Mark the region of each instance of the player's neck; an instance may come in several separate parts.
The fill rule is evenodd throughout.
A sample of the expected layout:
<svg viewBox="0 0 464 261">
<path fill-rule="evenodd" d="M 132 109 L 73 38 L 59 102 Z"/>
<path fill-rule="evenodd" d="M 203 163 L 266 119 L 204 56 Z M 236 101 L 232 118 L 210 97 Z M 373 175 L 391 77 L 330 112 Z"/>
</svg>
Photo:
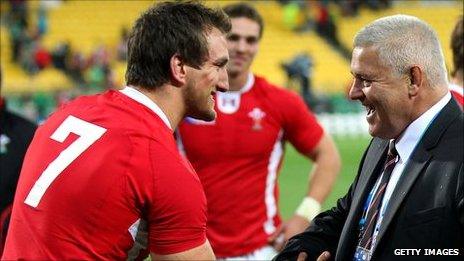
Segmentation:
<svg viewBox="0 0 464 261">
<path fill-rule="evenodd" d="M 172 130 L 175 130 L 182 119 L 184 112 L 184 108 L 179 104 L 183 104 L 183 101 L 179 94 L 174 91 L 169 91 L 171 88 L 168 86 L 163 85 L 163 86 L 156 88 L 153 90 L 147 90 L 143 88 L 136 87 L 136 89 L 144 94 L 158 106 L 166 116 L 171 126 Z"/>
<path fill-rule="evenodd" d="M 229 74 L 229 91 L 240 91 L 245 85 L 248 79 L 249 71 L 248 71 L 235 75 L 233 75 Z"/>
</svg>

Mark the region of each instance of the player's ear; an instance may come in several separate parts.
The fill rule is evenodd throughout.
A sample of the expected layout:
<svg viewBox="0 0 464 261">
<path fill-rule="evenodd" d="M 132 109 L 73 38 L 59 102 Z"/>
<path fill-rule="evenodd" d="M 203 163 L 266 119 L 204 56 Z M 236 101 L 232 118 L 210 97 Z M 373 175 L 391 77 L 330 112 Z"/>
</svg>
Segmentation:
<svg viewBox="0 0 464 261">
<path fill-rule="evenodd" d="M 170 65 L 171 81 L 172 85 L 177 86 L 175 87 L 180 87 L 186 84 L 186 76 L 187 72 L 186 69 L 186 65 L 183 61 L 179 54 L 175 53 L 171 58 L 170 61 Z"/>
</svg>

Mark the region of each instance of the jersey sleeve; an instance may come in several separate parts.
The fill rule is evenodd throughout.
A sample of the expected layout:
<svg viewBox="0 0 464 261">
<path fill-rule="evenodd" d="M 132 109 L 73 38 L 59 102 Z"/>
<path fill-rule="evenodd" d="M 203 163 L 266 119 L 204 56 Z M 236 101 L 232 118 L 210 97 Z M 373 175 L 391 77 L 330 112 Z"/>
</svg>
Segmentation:
<svg viewBox="0 0 464 261">
<path fill-rule="evenodd" d="M 150 157 L 152 160 L 154 183 L 153 194 L 153 200 L 148 212 L 149 247 L 150 251 L 160 255 L 172 254 L 185 251 L 201 245 L 206 241 L 206 200 L 201 183 L 197 175 L 188 163 L 184 161 L 178 153 L 174 153 L 165 149 L 162 145 L 154 142 L 150 149 Z"/>
<path fill-rule="evenodd" d="M 282 102 L 281 107 L 283 111 L 283 122 L 285 138 L 287 140 L 301 153 L 306 154 L 312 151 L 322 138 L 324 132 L 322 127 L 318 122 L 315 116 L 304 102 L 302 98 L 295 93 L 286 90 L 286 96 L 282 95 Z"/>
</svg>

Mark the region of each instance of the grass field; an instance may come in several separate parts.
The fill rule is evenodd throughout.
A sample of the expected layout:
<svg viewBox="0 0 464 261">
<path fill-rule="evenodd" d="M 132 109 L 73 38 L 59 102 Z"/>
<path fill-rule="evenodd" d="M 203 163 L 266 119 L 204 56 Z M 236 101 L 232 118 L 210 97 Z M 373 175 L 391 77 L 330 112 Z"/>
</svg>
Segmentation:
<svg viewBox="0 0 464 261">
<path fill-rule="evenodd" d="M 280 207 L 281 213 L 284 218 L 288 218 L 292 215 L 304 196 L 307 190 L 308 178 L 308 174 L 312 165 L 309 160 L 299 154 L 291 145 L 287 145 L 283 166 L 279 176 L 280 192 Z M 328 209 L 335 205 L 337 199 L 345 194 L 354 178 L 362 155 L 370 140 L 369 136 L 363 137 L 334 137 L 337 146 L 341 155 L 342 161 L 342 168 L 332 192 L 323 205 L 324 210 Z"/>
</svg>

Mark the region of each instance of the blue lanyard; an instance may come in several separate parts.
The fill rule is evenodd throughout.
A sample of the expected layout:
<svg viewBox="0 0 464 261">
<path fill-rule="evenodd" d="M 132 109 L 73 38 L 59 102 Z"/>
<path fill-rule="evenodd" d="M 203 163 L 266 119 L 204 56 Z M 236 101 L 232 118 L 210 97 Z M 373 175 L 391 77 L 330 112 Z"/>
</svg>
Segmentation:
<svg viewBox="0 0 464 261">
<path fill-rule="evenodd" d="M 364 229 L 365 223 L 366 223 L 367 213 L 368 210 L 370 205 L 371 205 L 373 198 L 373 197 L 379 186 L 382 176 L 383 175 L 380 175 L 375 184 L 373 188 L 368 195 L 368 196 L 364 204 L 362 217 L 361 218 L 359 222 L 359 226 L 361 233 Z"/>
</svg>

